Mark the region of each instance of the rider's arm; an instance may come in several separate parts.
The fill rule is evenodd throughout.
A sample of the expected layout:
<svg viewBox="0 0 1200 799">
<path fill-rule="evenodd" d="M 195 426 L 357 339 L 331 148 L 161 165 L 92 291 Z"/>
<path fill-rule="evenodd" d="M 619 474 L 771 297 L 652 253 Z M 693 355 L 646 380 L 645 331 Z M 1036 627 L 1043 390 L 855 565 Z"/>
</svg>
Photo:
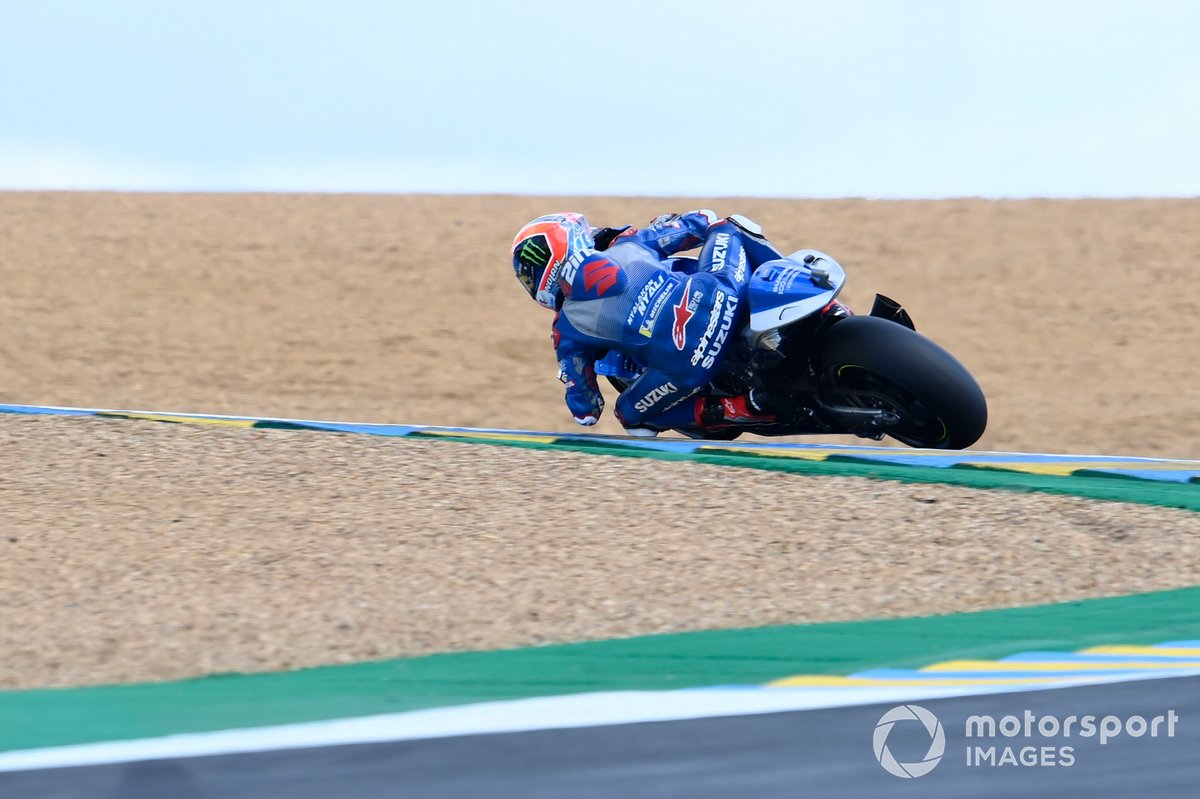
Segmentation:
<svg viewBox="0 0 1200 799">
<path fill-rule="evenodd" d="M 604 353 L 577 340 L 568 335 L 563 335 L 564 320 L 557 316 L 552 332 L 559 370 L 559 378 L 566 386 L 565 401 L 576 422 L 581 425 L 592 426 L 598 421 L 603 411 L 604 401 L 598 385 L 594 361 Z"/>
<path fill-rule="evenodd" d="M 665 258 L 685 250 L 691 249 L 703 243 L 708 227 L 719 220 L 712 210 L 701 209 L 681 214 L 665 214 L 655 219 L 646 227 L 636 231 L 627 232 L 615 239 L 614 244 L 631 239 L 649 249 L 661 258 Z"/>
</svg>

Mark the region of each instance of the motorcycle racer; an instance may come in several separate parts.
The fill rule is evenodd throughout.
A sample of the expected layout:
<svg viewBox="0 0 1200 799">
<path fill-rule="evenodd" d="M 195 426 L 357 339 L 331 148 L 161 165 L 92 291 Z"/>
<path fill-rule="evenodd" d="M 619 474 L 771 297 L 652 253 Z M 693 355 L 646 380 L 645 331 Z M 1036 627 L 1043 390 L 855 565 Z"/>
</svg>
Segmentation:
<svg viewBox="0 0 1200 799">
<path fill-rule="evenodd" d="M 513 269 L 532 299 L 556 312 L 551 332 L 567 405 L 577 423 L 587 426 L 597 423 L 604 406 L 593 362 L 610 351 L 625 353 L 647 367 L 622 393 L 616 403 L 616 416 L 630 434 L 652 435 L 669 428 L 718 429 L 724 426 L 774 422 L 763 397 L 753 391 L 733 397 L 712 397 L 702 393 L 721 368 L 748 313 L 747 286 L 755 265 L 781 257 L 754 222 L 737 215 L 720 220 L 711 210 L 703 209 L 680 214 L 663 214 L 644 228 L 591 228 L 583 214 L 567 212 L 541 216 L 521 228 L 512 244 Z M 676 254 L 703 245 L 697 259 L 679 259 Z"/>
</svg>

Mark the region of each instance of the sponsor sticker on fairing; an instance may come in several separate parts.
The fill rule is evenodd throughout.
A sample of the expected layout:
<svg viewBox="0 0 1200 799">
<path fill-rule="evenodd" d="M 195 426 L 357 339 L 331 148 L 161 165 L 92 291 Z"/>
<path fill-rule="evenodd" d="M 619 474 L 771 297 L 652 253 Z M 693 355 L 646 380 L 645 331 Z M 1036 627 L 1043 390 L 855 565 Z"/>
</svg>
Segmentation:
<svg viewBox="0 0 1200 799">
<path fill-rule="evenodd" d="M 806 272 L 798 268 L 790 268 L 786 269 L 781 269 L 776 275 L 772 291 L 777 294 L 783 294 L 790 291 L 797 278 Z"/>
</svg>

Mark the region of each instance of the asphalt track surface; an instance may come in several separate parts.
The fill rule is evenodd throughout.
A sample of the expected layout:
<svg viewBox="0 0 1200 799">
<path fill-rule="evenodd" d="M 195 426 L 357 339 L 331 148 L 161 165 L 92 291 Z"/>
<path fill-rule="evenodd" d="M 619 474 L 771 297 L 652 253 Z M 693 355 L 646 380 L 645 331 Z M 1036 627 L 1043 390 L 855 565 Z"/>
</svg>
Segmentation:
<svg viewBox="0 0 1200 799">
<path fill-rule="evenodd" d="M 1200 782 L 1200 675 L 1050 690 L 918 701 L 937 716 L 946 731 L 945 756 L 931 773 L 911 780 L 891 776 L 877 763 L 872 746 L 874 728 L 890 704 L 746 716 L 290 750 L 0 774 L 0 797 L 7 799 L 135 799 L 169 797 L 180 799 L 387 797 L 726 797 L 740 795 L 759 797 L 1022 797 L 1195 796 Z M 967 739 L 963 733 L 968 715 L 1023 716 L 1027 709 L 1039 716 L 1153 717 L 1173 711 L 1178 718 L 1172 738 L 1161 724 L 1158 737 L 1119 734 L 1101 745 L 1099 737 L 1028 737 Z M 968 745 L 1005 747 L 1053 747 L 1072 746 L 1073 765 L 965 765 Z M 930 738 L 915 721 L 898 724 L 886 744 L 901 763 L 922 759 Z"/>
</svg>

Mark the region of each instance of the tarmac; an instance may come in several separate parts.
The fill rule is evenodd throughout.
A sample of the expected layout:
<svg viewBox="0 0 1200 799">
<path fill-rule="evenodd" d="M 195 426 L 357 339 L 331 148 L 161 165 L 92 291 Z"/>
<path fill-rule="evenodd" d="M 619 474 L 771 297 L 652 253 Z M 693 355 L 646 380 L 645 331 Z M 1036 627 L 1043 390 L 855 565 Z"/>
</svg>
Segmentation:
<svg viewBox="0 0 1200 799">
<path fill-rule="evenodd" d="M 1200 675 L 1068 688 L 922 700 L 944 730 L 944 753 L 929 773 L 914 778 L 896 777 L 881 766 L 872 742 L 888 704 L 691 720 L 482 735 L 0 773 L 0 795 L 10 799 L 134 799 L 170 796 L 174 799 L 388 797 L 708 797 L 798 797 L 1030 797 L 1193 796 L 1200 778 Z M 898 721 L 883 741 L 895 761 L 910 765 L 927 758 L 933 738 L 922 724 Z M 995 735 L 968 737 L 967 717 L 987 715 L 999 723 Z M 1012 716 L 1023 725 L 1029 711 L 1035 721 L 1007 738 L 1002 718 Z M 1099 730 L 1110 715 L 1122 729 L 1102 742 Z M 1044 735 L 1039 721 L 1052 716 L 1060 726 L 1058 734 Z M 1082 736 L 1084 716 L 1094 715 L 1097 733 Z M 1061 734 L 1069 715 L 1077 718 L 1070 737 Z"/>
</svg>

